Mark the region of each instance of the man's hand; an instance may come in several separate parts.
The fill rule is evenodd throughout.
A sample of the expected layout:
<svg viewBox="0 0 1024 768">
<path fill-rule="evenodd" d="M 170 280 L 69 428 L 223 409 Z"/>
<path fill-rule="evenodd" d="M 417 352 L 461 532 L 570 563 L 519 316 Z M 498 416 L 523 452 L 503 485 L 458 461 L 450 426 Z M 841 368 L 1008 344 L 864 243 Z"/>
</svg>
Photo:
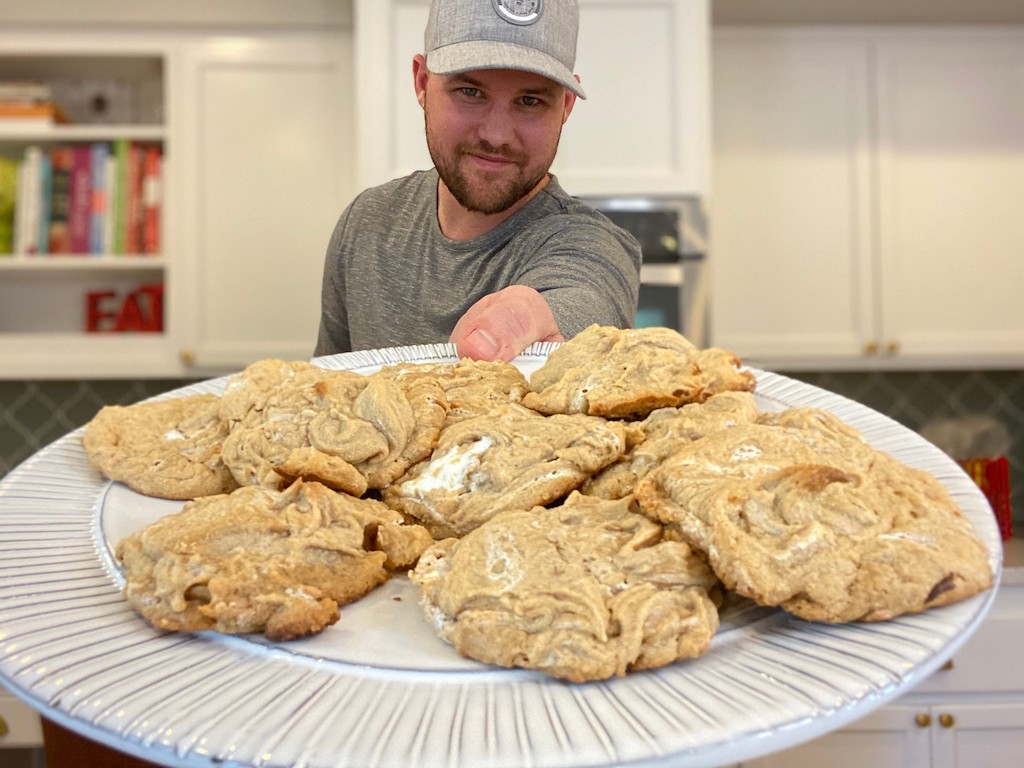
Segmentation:
<svg viewBox="0 0 1024 768">
<path fill-rule="evenodd" d="M 449 341 L 455 344 L 458 355 L 478 360 L 495 360 L 510 361 L 534 341 L 564 341 L 548 304 L 536 290 L 522 285 L 513 285 L 484 297 L 471 306 L 455 326 Z"/>
</svg>

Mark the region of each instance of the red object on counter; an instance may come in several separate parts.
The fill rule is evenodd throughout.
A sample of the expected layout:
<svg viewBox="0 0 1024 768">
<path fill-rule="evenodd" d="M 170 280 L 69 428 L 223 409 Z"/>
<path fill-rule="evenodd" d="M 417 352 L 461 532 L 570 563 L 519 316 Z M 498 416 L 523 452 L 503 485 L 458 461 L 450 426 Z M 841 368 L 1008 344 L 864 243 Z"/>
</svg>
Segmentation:
<svg viewBox="0 0 1024 768">
<path fill-rule="evenodd" d="M 1002 540 L 1008 540 L 1012 533 L 1012 518 L 1010 498 L 1009 465 L 1006 457 L 961 460 L 958 462 L 975 482 L 986 496 L 996 516 Z"/>
</svg>

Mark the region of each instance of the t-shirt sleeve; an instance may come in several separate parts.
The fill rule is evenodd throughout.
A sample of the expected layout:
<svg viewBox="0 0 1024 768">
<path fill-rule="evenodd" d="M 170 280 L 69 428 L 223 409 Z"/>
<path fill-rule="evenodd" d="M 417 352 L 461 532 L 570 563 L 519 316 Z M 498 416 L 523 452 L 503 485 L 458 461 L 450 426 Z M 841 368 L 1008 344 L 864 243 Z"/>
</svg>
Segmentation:
<svg viewBox="0 0 1024 768">
<path fill-rule="evenodd" d="M 523 267 L 515 282 L 532 287 L 542 294 L 548 303 L 563 336 L 568 340 L 593 323 L 631 329 L 635 322 L 639 292 L 641 255 L 639 245 L 633 236 L 610 223 L 605 224 L 584 216 L 558 216 L 548 218 L 534 235 L 523 239 L 521 246 L 534 252 L 524 254 Z"/>
<path fill-rule="evenodd" d="M 332 234 L 326 253 L 321 290 L 321 314 L 318 334 L 314 355 L 319 356 L 351 351 L 352 347 L 344 298 L 345 269 L 343 263 L 343 237 L 348 218 L 352 209 L 350 205 L 342 214 Z"/>
</svg>

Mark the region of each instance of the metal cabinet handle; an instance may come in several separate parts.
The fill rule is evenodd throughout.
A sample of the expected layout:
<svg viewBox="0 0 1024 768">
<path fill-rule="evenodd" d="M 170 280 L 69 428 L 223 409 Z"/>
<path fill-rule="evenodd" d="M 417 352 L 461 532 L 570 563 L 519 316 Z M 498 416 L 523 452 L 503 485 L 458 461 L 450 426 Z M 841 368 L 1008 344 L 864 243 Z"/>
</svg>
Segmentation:
<svg viewBox="0 0 1024 768">
<path fill-rule="evenodd" d="M 940 714 L 938 719 L 940 724 L 943 728 L 950 728 L 954 727 L 955 723 L 955 719 L 953 715 L 946 713 Z"/>
<path fill-rule="evenodd" d="M 874 355 L 878 353 L 879 349 L 879 344 L 873 341 L 865 343 L 864 347 L 864 351 L 865 355 Z"/>
<path fill-rule="evenodd" d="M 898 353 L 900 348 L 900 345 L 898 341 L 889 341 L 886 345 L 885 351 L 887 355 L 894 355 Z"/>
<path fill-rule="evenodd" d="M 921 728 L 926 728 L 930 726 L 932 721 L 931 715 L 927 713 L 920 713 L 916 715 L 915 720 L 916 725 Z"/>
<path fill-rule="evenodd" d="M 0 736 L 4 736 L 10 733 L 10 727 L 7 721 L 2 717 L 0 717 Z"/>
<path fill-rule="evenodd" d="M 195 353 L 190 350 L 182 350 L 180 353 L 180 359 L 182 363 L 186 365 L 190 365 L 194 364 L 195 360 Z"/>
</svg>

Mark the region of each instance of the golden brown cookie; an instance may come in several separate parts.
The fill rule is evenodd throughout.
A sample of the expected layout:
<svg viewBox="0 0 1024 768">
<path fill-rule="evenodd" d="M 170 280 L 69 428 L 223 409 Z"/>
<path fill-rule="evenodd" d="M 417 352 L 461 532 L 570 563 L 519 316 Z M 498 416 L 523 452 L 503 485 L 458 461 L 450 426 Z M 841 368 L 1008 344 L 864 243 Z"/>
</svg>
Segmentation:
<svg viewBox="0 0 1024 768">
<path fill-rule="evenodd" d="M 757 417 L 758 411 L 753 395 L 748 392 L 725 392 L 712 396 L 702 403 L 692 403 L 676 408 L 658 409 L 634 426 L 643 432 L 643 440 L 631 448 L 627 454 L 586 481 L 580 489 L 585 494 L 611 499 L 622 498 L 634 492 L 637 483 L 649 472 L 669 458 L 681 447 L 715 432 L 749 422 Z"/>
<path fill-rule="evenodd" d="M 445 423 L 446 425 L 477 416 L 510 403 L 519 403 L 530 387 L 520 369 L 510 363 L 499 361 L 476 361 L 466 357 L 455 363 L 403 363 L 383 367 L 380 372 L 385 375 L 401 378 L 416 376 L 432 376 L 445 392 L 449 408 Z"/>
<path fill-rule="evenodd" d="M 667 328 L 619 329 L 614 327 L 593 325 L 552 351 L 544 365 L 530 376 L 530 392 L 523 397 L 523 405 L 545 414 L 580 413 L 611 418 L 642 418 L 657 409 L 702 401 L 712 394 L 729 390 L 753 391 L 755 383 L 753 375 L 740 369 L 738 359 L 730 353 L 718 349 L 698 350 L 685 336 Z"/>
<path fill-rule="evenodd" d="M 242 371 L 228 379 L 221 397 L 220 416 L 231 425 L 240 421 L 252 411 L 264 409 L 268 399 L 286 387 L 291 389 L 304 387 L 339 374 L 339 372 L 320 368 L 306 361 L 286 361 L 272 358 L 260 360 L 248 366 Z M 346 371 L 340 375 L 351 375 Z"/>
<path fill-rule="evenodd" d="M 426 527 L 436 539 L 464 535 L 504 509 L 523 509 L 556 501 L 578 487 L 585 479 L 623 454 L 627 441 L 625 425 L 579 414 L 544 417 L 519 405 L 507 405 L 503 410 L 461 421 L 444 429 L 431 458 L 414 466 L 402 479 L 382 491 L 383 501 Z"/>
<path fill-rule="evenodd" d="M 299 476 L 357 496 L 369 489 L 384 487 L 405 472 L 408 467 L 429 455 L 437 440 L 448 407 L 441 387 L 427 376 L 399 380 L 380 373 L 368 376 L 345 371 L 333 371 L 331 376 L 309 383 L 285 381 L 266 391 L 233 426 L 223 448 L 224 460 L 240 484 L 280 488 Z"/>
<path fill-rule="evenodd" d="M 402 524 L 401 516 L 379 503 L 336 493 L 320 484 L 297 482 L 283 492 L 257 487 L 243 487 L 230 494 L 207 497 L 187 503 L 180 513 L 166 516 L 119 542 L 114 553 L 125 570 L 125 596 L 132 607 L 158 628 L 175 631 L 214 630 L 225 633 L 263 633 L 272 640 L 295 639 L 319 632 L 339 618 L 339 606 L 360 598 L 389 577 L 389 568 L 409 568 L 432 541 L 424 528 Z"/>
<path fill-rule="evenodd" d="M 126 406 L 104 406 L 86 426 L 82 440 L 89 462 L 107 478 L 121 482 L 142 495 L 171 499 L 190 499 L 200 496 L 228 492 L 238 485 L 221 458 L 222 445 L 228 433 L 227 424 L 219 418 L 219 397 L 212 394 L 197 394 L 167 399 L 145 401 Z"/>
<path fill-rule="evenodd" d="M 710 564 L 726 586 L 763 605 L 779 606 L 805 619 L 832 622 L 883 620 L 964 599 L 991 586 L 992 577 L 987 550 L 938 479 L 867 445 L 858 432 L 827 412 L 809 407 L 763 415 L 755 422 L 711 434 L 684 447 L 641 480 L 636 493 L 644 513 L 676 530 L 683 539 L 706 554 Z"/>
<path fill-rule="evenodd" d="M 718 612 L 708 593 L 717 581 L 701 558 L 682 542 L 664 539 L 661 527 L 635 511 L 632 499 L 608 501 L 573 493 L 560 507 L 503 512 L 460 539 L 445 539 L 427 550 L 409 576 L 420 587 L 424 609 L 441 638 L 453 645 L 462 655 L 495 665 L 532 669 L 573 682 L 600 680 L 699 656 L 706 651 L 718 626 Z"/>
</svg>

